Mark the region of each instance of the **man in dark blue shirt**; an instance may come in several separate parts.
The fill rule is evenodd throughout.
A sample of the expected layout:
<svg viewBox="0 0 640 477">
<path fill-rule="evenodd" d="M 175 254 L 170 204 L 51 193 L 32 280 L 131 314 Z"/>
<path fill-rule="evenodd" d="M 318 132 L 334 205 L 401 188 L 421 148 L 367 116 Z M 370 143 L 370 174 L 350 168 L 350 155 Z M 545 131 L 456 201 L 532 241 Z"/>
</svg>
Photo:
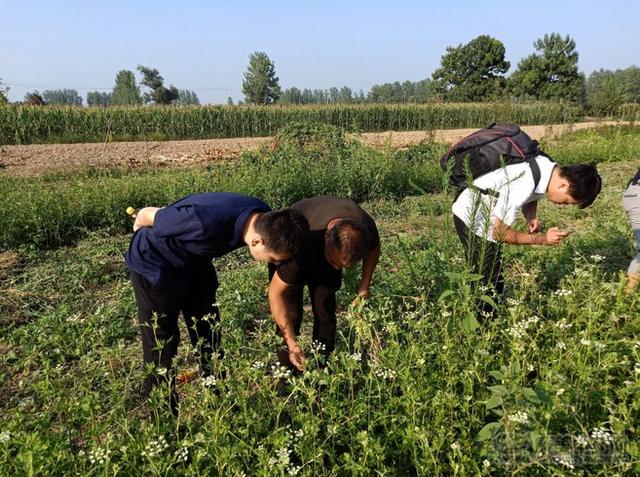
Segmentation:
<svg viewBox="0 0 640 477">
<path fill-rule="evenodd" d="M 177 415 L 177 397 L 171 363 L 177 352 L 179 340 L 178 315 L 182 311 L 193 347 L 198 347 L 201 372 L 205 377 L 211 374 L 210 362 L 214 352 L 221 357 L 219 323 L 219 310 L 216 305 L 217 275 L 211 260 L 246 245 L 255 260 L 271 263 L 278 263 L 295 256 L 308 230 L 308 222 L 299 212 L 289 209 L 274 212 L 260 199 L 239 194 L 222 192 L 191 195 L 163 208 L 145 207 L 136 214 L 133 228 L 135 233 L 125 256 L 135 293 L 141 327 L 144 365 L 153 368 L 145 380 L 143 391 L 147 396 L 163 375 L 171 383 L 171 411 Z"/>
</svg>

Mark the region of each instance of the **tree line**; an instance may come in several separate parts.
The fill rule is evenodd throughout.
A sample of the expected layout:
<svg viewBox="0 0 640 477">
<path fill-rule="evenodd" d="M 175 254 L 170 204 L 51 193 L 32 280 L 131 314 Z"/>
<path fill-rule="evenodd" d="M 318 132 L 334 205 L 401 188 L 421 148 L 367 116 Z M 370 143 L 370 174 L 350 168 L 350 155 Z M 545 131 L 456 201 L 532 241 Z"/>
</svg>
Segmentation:
<svg viewBox="0 0 640 477">
<path fill-rule="evenodd" d="M 506 99 L 518 101 L 568 101 L 589 108 L 599 114 L 614 113 L 623 103 L 640 103 L 640 69 L 636 66 L 614 71 L 602 70 L 594 72 L 587 78 L 578 69 L 578 54 L 575 41 L 569 36 L 551 33 L 533 42 L 534 52 L 521 60 L 511 75 L 506 75 L 512 65 L 505 58 L 506 50 L 502 42 L 488 35 L 481 35 L 467 43 L 448 47 L 441 59 L 440 67 L 435 70 L 430 77 L 417 82 L 407 81 L 374 85 L 366 95 L 361 91 L 356 95 L 348 86 L 326 90 L 301 90 L 293 86 L 281 92 L 273 63 L 263 51 L 251 55 L 243 87 L 246 102 L 256 104 L 280 103 L 285 104 L 350 103 L 366 102 L 389 103 L 470 102 L 496 101 Z M 254 84 L 261 84 L 262 88 L 255 88 Z"/>
<path fill-rule="evenodd" d="M 614 71 L 602 69 L 591 73 L 588 78 L 578 69 L 578 54 L 575 41 L 569 36 L 551 33 L 533 42 L 534 52 L 519 61 L 514 71 L 507 77 L 511 64 L 505 57 L 506 50 L 502 41 L 487 35 L 481 35 L 465 44 L 447 47 L 440 64 L 430 77 L 421 80 L 376 84 L 365 94 L 362 90 L 356 92 L 347 86 L 324 89 L 300 89 L 294 86 L 282 91 L 274 63 L 265 52 L 252 52 L 242 83 L 244 99 L 237 104 L 298 104 L 377 103 L 476 102 L 504 100 L 527 101 L 568 101 L 588 108 L 596 114 L 614 113 L 623 103 L 640 103 L 640 68 L 636 66 Z M 118 72 L 112 92 L 92 91 L 86 94 L 86 106 L 153 104 L 200 105 L 197 94 L 193 91 L 177 89 L 174 85 L 166 87 L 158 70 L 140 65 L 136 69 L 143 77 L 138 85 L 133 71 L 123 70 Z M 55 104 L 82 105 L 82 99 L 73 88 L 28 93 L 23 100 L 28 104 Z M 7 101 L 7 87 L 0 81 L 0 104 Z M 228 97 L 227 104 L 233 104 L 233 99 Z"/>
<path fill-rule="evenodd" d="M 143 76 L 137 85 L 135 74 L 129 70 L 122 70 L 117 73 L 114 86 L 111 92 L 89 91 L 86 97 L 86 105 L 90 107 L 95 106 L 111 106 L 148 104 L 167 105 L 171 104 L 183 106 L 188 105 L 200 105 L 200 100 L 194 91 L 177 89 L 173 84 L 166 88 L 163 78 L 157 69 L 139 65 L 136 70 Z M 46 105 L 44 104 L 82 106 L 84 101 L 75 89 L 56 89 L 30 92 L 25 95 L 23 103 L 31 105 Z M 8 87 L 3 87 L 0 80 L 0 104 L 7 101 Z"/>
</svg>

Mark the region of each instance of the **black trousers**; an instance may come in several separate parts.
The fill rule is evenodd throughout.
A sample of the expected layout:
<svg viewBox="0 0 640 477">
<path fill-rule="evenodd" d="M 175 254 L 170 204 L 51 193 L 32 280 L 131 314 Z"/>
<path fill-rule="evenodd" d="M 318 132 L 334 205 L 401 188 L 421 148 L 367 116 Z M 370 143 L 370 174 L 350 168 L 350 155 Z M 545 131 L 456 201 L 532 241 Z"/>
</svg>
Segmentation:
<svg viewBox="0 0 640 477">
<path fill-rule="evenodd" d="M 177 395 L 175 391 L 175 373 L 173 367 L 173 360 L 177 353 L 180 337 L 177 317 L 182 312 L 193 347 L 198 351 L 201 371 L 206 376 L 211 374 L 211 358 L 215 352 L 220 358 L 224 355 L 220 347 L 221 336 L 219 331 L 220 315 L 216 302 L 216 293 L 218 282 L 215 268 L 211 266 L 186 274 L 175 286 L 167 287 L 155 285 L 138 273 L 131 271 L 131 277 L 138 308 L 143 351 L 143 361 L 145 368 L 153 364 L 153 370 L 146 376 L 143 387 L 143 395 L 148 395 L 153 387 L 163 380 L 169 381 L 171 388 L 171 409 L 177 415 Z"/>
<path fill-rule="evenodd" d="M 300 284 L 291 286 L 285 293 L 285 300 L 289 316 L 294 317 L 293 325 L 295 334 L 299 336 L 303 318 L 303 307 L 304 287 L 308 287 L 312 309 L 313 325 L 312 340 L 319 348 L 320 353 L 326 358 L 335 348 L 337 325 L 336 308 L 336 293 L 341 286 L 341 281 L 334 276 L 324 282 L 313 280 L 306 280 Z M 291 367 L 287 351 L 278 352 L 278 357 L 281 364 Z M 269 265 L 269 277 L 270 281 L 275 271 L 275 267 Z M 281 334 L 280 330 L 276 326 L 276 333 Z"/>
<path fill-rule="evenodd" d="M 461 219 L 454 215 L 454 224 L 459 238 L 463 246 L 465 255 L 474 273 L 479 273 L 483 277 L 481 283 L 492 288 L 498 298 L 504 292 L 504 278 L 502 272 L 502 262 L 503 256 L 501 244 L 492 242 L 478 236 L 472 231 L 467 226 Z M 489 315 L 494 316 L 496 311 L 493 307 L 486 302 L 482 301 L 479 305 L 482 315 Z"/>
</svg>

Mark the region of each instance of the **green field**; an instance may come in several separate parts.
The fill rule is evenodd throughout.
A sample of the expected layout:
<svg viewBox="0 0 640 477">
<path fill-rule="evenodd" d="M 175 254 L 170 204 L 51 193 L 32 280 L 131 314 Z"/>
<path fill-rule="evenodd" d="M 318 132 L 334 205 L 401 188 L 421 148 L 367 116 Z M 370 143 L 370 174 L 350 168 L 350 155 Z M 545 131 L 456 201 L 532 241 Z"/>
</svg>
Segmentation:
<svg viewBox="0 0 640 477">
<path fill-rule="evenodd" d="M 352 132 L 369 132 L 393 130 L 403 131 L 476 127 L 483 127 L 493 122 L 510 122 L 521 124 L 571 123 L 584 117 L 584 110 L 570 103 L 552 102 L 520 103 L 501 102 L 497 103 L 438 103 L 415 105 L 363 104 L 357 105 L 266 106 L 134 107 L 89 108 L 50 106 L 0 106 L 0 144 L 63 143 L 87 142 L 196 139 L 268 136 L 275 134 L 284 126 L 296 121 L 316 121 L 330 124 Z M 637 109 L 629 107 L 619 112 L 622 118 L 629 119 L 637 116 Z"/>
<path fill-rule="evenodd" d="M 465 324 L 476 300 L 450 217 L 451 194 L 444 190 L 437 159 L 447 145 L 425 143 L 403 151 L 377 150 L 346 141 L 333 131 L 303 144 L 282 142 L 277 150 L 251 153 L 238 162 L 185 171 L 99 172 L 90 171 L 32 179 L 0 177 L 0 347 L 0 475 L 223 475 L 228 476 L 321 475 L 638 475 L 640 468 L 640 299 L 623 294 L 623 273 L 635 250 L 632 234 L 620 202 L 623 188 L 637 169 L 640 156 L 640 127 L 620 127 L 581 131 L 543 142 L 546 151 L 562 164 L 596 160 L 604 180 L 603 192 L 591 208 L 579 210 L 542 204 L 538 214 L 547 226 L 570 226 L 578 230 L 560 247 L 506 247 L 507 290 L 497 318 L 472 331 Z M 142 370 L 134 297 L 122 257 L 130 238 L 125 206 L 163 205 L 188 193 L 206 190 L 232 190 L 259 195 L 277 207 L 306 196 L 327 193 L 355 197 L 378 222 L 384 251 L 373 282 L 371 301 L 355 308 L 349 307 L 359 270 L 349 270 L 339 296 L 338 343 L 326 373 L 315 370 L 307 315 L 302 342 L 311 363 L 302 377 L 282 377 L 273 368 L 278 341 L 266 302 L 267 270 L 242 250 L 216 262 L 221 284 L 219 295 L 226 358 L 215 366 L 228 370 L 228 378 L 207 389 L 200 380 L 180 386 L 182 410 L 178 423 L 165 417 L 158 406 L 138 399 Z M 185 341 L 181 346 L 179 366 L 183 369 L 196 364 Z"/>
</svg>

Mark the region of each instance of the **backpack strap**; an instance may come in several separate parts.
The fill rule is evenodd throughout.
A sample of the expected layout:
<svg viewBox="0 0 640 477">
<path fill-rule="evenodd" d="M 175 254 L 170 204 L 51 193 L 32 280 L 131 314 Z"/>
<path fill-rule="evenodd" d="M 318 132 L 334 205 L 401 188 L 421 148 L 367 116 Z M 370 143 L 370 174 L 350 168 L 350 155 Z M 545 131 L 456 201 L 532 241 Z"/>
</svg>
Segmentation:
<svg viewBox="0 0 640 477">
<path fill-rule="evenodd" d="M 538 163 L 533 156 L 526 161 L 531 169 L 533 175 L 534 183 L 534 190 L 537 189 L 539 183 L 541 178 L 541 172 Z M 466 187 L 481 193 L 484 195 L 488 195 L 496 198 L 500 195 L 498 191 L 492 189 L 486 188 L 486 189 L 478 187 L 472 184 L 471 184 Z"/>
<path fill-rule="evenodd" d="M 537 188 L 541 178 L 541 172 L 538 164 L 534 157 L 530 157 L 527 161 L 532 171 L 534 182 L 534 190 Z"/>
</svg>

